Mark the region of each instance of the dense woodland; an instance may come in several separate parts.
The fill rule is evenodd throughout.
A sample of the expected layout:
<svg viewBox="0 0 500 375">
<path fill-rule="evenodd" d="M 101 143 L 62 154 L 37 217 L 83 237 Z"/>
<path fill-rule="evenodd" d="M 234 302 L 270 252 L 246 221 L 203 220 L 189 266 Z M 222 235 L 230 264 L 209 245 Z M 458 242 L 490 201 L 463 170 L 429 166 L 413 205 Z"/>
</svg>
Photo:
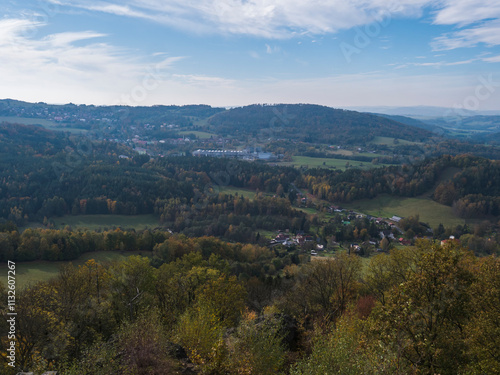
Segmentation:
<svg viewBox="0 0 500 375">
<path fill-rule="evenodd" d="M 294 217 L 290 209 L 275 209 L 281 205 L 279 198 L 288 198 L 292 203 L 296 197 L 296 186 L 332 203 L 346 202 L 386 194 L 411 197 L 423 194 L 434 189 L 433 198 L 438 202 L 452 206 L 460 216 L 468 218 L 496 217 L 500 214 L 499 189 L 500 170 L 498 162 L 470 155 L 444 156 L 416 163 L 365 170 L 353 168 L 346 171 L 318 169 L 303 171 L 286 167 L 272 167 L 265 164 L 223 159 L 185 157 L 160 158 L 152 160 L 146 155 L 133 155 L 129 149 L 111 142 L 94 142 L 78 137 L 67 137 L 38 127 L 2 125 L 0 129 L 1 159 L 0 182 L 0 216 L 21 225 L 27 222 L 68 214 L 123 214 L 128 215 L 152 213 L 165 216 L 165 209 L 159 206 L 168 206 L 177 199 L 184 206 L 205 207 L 212 204 L 211 199 L 227 186 L 246 188 L 275 195 L 275 199 L 260 199 L 259 215 L 263 213 L 262 205 L 281 216 Z M 224 214 L 241 214 L 226 206 Z M 175 213 L 167 212 L 168 221 L 176 221 Z M 441 178 L 450 171 L 457 171 L 449 179 Z M 132 157 L 125 159 L 118 156 L 128 154 Z"/>
<path fill-rule="evenodd" d="M 125 261 L 109 265 L 101 265 L 91 261 L 82 266 L 65 266 L 53 281 L 30 286 L 19 293 L 17 306 L 18 360 L 19 369 L 37 371 L 51 369 L 66 374 L 174 374 L 179 373 L 220 374 L 437 374 L 497 374 L 499 366 L 500 263 L 496 257 L 478 258 L 453 243 L 442 246 L 427 242 L 372 257 L 365 269 L 358 256 L 341 253 L 333 260 L 307 262 L 307 257 L 250 245 L 229 244 L 210 238 L 190 239 L 173 236 L 155 245 L 153 259 L 134 255 Z M 3 288 L 0 308 L 5 311 L 6 292 Z M 17 373 L 4 363 L 2 374 Z M 5 335 L 2 339 L 3 353 L 7 346 Z M 2 319 L 2 332 L 7 329 L 7 322 Z"/>
<path fill-rule="evenodd" d="M 385 136 L 390 137 L 396 134 L 400 138 L 414 141 L 429 139 L 433 134 L 426 130 L 408 126 L 392 120 L 378 116 L 314 105 L 271 105 L 267 106 L 255 105 L 233 109 L 229 111 L 219 113 L 208 120 L 218 133 L 222 134 L 251 135 L 255 137 L 262 135 L 312 143 L 343 144 L 366 142 L 370 140 L 375 136 Z"/>
<path fill-rule="evenodd" d="M 101 264 L 91 260 L 82 266 L 64 265 L 57 277 L 16 291 L 17 333 L 16 369 L 8 367 L 5 353 L 9 345 L 6 335 L 0 335 L 2 358 L 0 373 L 10 375 L 22 370 L 40 374 L 48 369 L 71 375 L 156 374 L 402 374 L 500 374 L 500 277 L 498 217 L 500 213 L 500 163 L 487 158 L 499 151 L 493 147 L 441 140 L 431 158 L 422 159 L 429 144 L 401 146 L 403 158 L 390 160 L 393 165 L 369 169 L 303 169 L 237 160 L 187 156 L 153 157 L 138 154 L 121 142 L 49 131 L 39 126 L 0 124 L 0 261 L 71 261 L 101 250 L 141 253 L 120 262 Z M 430 132 L 378 117 L 314 106 L 266 106 L 248 107 L 227 111 L 206 106 L 139 108 L 124 114 L 123 108 L 69 107 L 54 106 L 51 111 L 79 110 L 79 117 L 94 112 L 121 125 L 111 132 L 134 123 L 148 114 L 151 121 L 168 121 L 178 115 L 188 124 L 193 110 L 224 134 L 232 123 L 236 124 L 236 135 L 255 136 L 277 118 L 273 126 L 280 131 L 294 132 L 301 141 L 314 142 L 322 135 L 321 124 L 331 123 L 331 143 L 339 133 L 348 142 L 362 131 L 362 142 L 397 132 L 400 139 L 429 140 Z M 417 216 L 404 217 L 397 226 L 346 210 L 333 210 L 341 204 L 383 195 L 402 197 L 431 196 L 435 201 L 452 207 L 457 216 L 475 220 L 476 224 L 451 227 L 445 222 L 432 229 Z M 154 214 L 160 225 L 149 229 L 106 228 L 99 230 L 54 227 L 54 219 L 62 215 Z M 288 146 L 303 155 L 320 156 L 325 150 L 310 143 L 278 141 L 267 146 L 286 153 Z M 261 233 L 307 234 L 310 242 L 288 246 L 270 242 Z M 1 101 L 0 115 L 23 109 L 24 116 L 34 116 L 45 108 L 43 104 L 29 106 Z M 6 315 L 8 289 L 0 283 L 0 310 Z M 320 245 L 330 257 L 311 257 L 311 250 Z M 0 332 L 8 332 L 8 322 L 0 320 Z M 462 147 L 471 154 L 455 155 Z M 245 189 L 245 197 L 230 189 Z M 39 228 L 21 229 L 38 222 Z"/>
</svg>

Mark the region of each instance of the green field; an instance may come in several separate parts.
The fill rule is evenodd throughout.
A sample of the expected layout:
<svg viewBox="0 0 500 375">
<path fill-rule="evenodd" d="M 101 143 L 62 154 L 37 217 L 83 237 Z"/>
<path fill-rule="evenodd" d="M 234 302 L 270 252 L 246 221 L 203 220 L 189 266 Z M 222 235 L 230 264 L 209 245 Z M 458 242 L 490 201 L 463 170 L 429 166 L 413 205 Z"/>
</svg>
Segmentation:
<svg viewBox="0 0 500 375">
<path fill-rule="evenodd" d="M 376 136 L 378 137 L 374 137 L 374 139 L 369 143 L 380 145 L 394 146 L 399 145 L 410 145 L 423 144 L 420 142 L 414 142 L 401 139 L 398 139 L 398 143 L 396 145 L 394 142 L 395 138 Z"/>
<path fill-rule="evenodd" d="M 89 260 L 93 259 L 100 263 L 108 263 L 116 261 L 121 261 L 132 255 L 151 256 L 152 253 L 135 251 L 136 252 L 124 252 L 98 251 L 84 254 L 79 258 L 70 262 L 59 262 L 37 261 L 32 262 L 16 263 L 16 288 L 21 289 L 30 284 L 33 284 L 40 281 L 47 281 L 56 276 L 57 276 L 61 267 L 70 263 L 76 266 L 82 265 Z M 0 283 L 6 284 L 7 276 L 7 263 L 0 263 L 1 270 L 0 273 Z"/>
<path fill-rule="evenodd" d="M 84 133 L 88 130 L 76 128 L 64 127 L 52 121 L 44 119 L 30 118 L 11 116 L 0 116 L 0 122 L 6 122 L 27 125 L 40 125 L 49 130 L 56 131 L 63 131 L 73 133 Z"/>
<path fill-rule="evenodd" d="M 300 211 L 305 212 L 307 214 L 313 215 L 315 214 L 319 214 L 319 211 L 315 208 L 299 207 L 295 208 Z"/>
<path fill-rule="evenodd" d="M 238 188 L 230 186 L 222 186 L 224 187 L 220 187 L 220 192 L 223 193 L 234 195 L 239 194 L 237 195 L 242 196 L 251 200 L 255 198 L 256 191 L 250 190 L 251 189 L 246 189 Z"/>
<path fill-rule="evenodd" d="M 124 229 L 129 229 L 142 230 L 148 228 L 154 228 L 159 226 L 160 224 L 159 220 L 153 215 L 136 215 L 132 216 L 124 215 L 79 215 L 75 216 L 68 215 L 54 219 L 56 229 L 61 229 L 69 225 L 72 229 L 81 228 L 85 228 L 91 230 L 103 229 L 107 228 L 120 227 Z"/>
<path fill-rule="evenodd" d="M 465 220 L 457 217 L 452 213 L 452 208 L 438 203 L 428 198 L 411 198 L 395 197 L 386 195 L 382 195 L 376 198 L 361 200 L 347 204 L 343 204 L 343 208 L 351 209 L 374 216 L 391 218 L 394 215 L 404 217 L 419 215 L 422 222 L 426 222 L 432 227 L 436 227 L 441 223 L 446 227 L 454 226 L 465 223 Z"/>
<path fill-rule="evenodd" d="M 364 162 L 353 160 L 348 160 L 328 158 L 318 158 L 302 156 L 292 156 L 292 162 L 285 162 L 277 163 L 275 164 L 289 166 L 311 168 L 315 168 L 338 169 L 345 170 L 348 162 L 349 168 L 356 168 L 369 169 L 384 166 L 384 164 L 375 165 L 369 162 Z M 370 155 L 374 157 L 377 155 L 370 154 Z"/>
<path fill-rule="evenodd" d="M 6 122 L 27 125 L 41 125 L 45 127 L 53 127 L 57 125 L 53 122 L 49 120 L 44 119 L 30 118 L 11 116 L 0 116 L 0 123 L 2 122 Z"/>
<path fill-rule="evenodd" d="M 196 136 L 197 138 L 202 139 L 208 139 L 212 137 L 216 137 L 216 134 L 200 131 L 181 131 L 177 133 L 180 135 L 188 135 L 192 134 Z"/>
</svg>

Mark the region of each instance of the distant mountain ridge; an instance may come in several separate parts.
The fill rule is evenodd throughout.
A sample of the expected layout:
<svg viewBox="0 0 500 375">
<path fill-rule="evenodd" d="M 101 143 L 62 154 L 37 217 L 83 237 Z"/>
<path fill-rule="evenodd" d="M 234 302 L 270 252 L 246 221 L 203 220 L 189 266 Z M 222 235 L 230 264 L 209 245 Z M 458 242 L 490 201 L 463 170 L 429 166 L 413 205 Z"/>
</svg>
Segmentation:
<svg viewBox="0 0 500 375">
<path fill-rule="evenodd" d="M 348 107 L 345 109 L 363 112 L 376 113 L 390 115 L 394 115 L 414 117 L 434 117 L 432 118 L 442 117 L 459 116 L 464 117 L 481 115 L 488 116 L 500 115 L 500 110 L 482 110 L 474 111 L 463 109 L 458 110 L 453 108 L 432 106 L 405 106 L 401 107 L 385 106 L 358 106 L 354 107 Z"/>
</svg>

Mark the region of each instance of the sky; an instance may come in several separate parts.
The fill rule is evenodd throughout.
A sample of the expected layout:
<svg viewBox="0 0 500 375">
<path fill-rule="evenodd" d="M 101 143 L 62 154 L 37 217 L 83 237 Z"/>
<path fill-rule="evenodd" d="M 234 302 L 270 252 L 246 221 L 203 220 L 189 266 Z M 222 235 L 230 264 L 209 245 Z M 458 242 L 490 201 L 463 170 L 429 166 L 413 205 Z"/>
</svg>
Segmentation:
<svg viewBox="0 0 500 375">
<path fill-rule="evenodd" d="M 309 103 L 341 108 L 368 106 L 441 106 L 461 110 L 500 110 L 500 0 L 146 0 L 0 0 L 0 97 L 34 102 L 106 105 L 164 105 L 205 104 L 228 107 L 260 103 Z"/>
</svg>

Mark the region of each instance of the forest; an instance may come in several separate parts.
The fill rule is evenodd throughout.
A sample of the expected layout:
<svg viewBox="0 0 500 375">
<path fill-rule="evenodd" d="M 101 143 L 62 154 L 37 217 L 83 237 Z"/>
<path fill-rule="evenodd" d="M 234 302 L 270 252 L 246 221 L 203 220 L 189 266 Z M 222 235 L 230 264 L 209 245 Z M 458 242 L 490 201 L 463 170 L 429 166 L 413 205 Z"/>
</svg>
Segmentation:
<svg viewBox="0 0 500 375">
<path fill-rule="evenodd" d="M 19 369 L 40 372 L 50 370 L 66 374 L 243 374 L 498 374 L 499 364 L 500 263 L 496 257 L 478 258 L 455 243 L 441 245 L 423 240 L 415 246 L 376 255 L 364 267 L 359 256 L 340 253 L 332 260 L 309 261 L 309 256 L 290 253 L 285 249 L 269 249 L 253 245 L 231 244 L 211 238 L 192 238 L 172 236 L 164 239 L 156 238 L 152 258 L 132 256 L 125 261 L 107 265 L 89 261 L 83 266 L 64 266 L 54 280 L 30 286 L 18 292 L 16 309 L 18 349 L 15 356 L 20 368 L 12 369 L 3 361 L 2 374 L 16 374 Z M 7 290 L 2 286 L 0 308 L 6 312 Z M 1 342 L 4 354 L 9 344 L 4 335 Z M 7 320 L 1 320 L 2 332 L 7 331 Z"/>
<path fill-rule="evenodd" d="M 500 168 L 497 161 L 467 154 L 455 156 L 444 155 L 409 164 L 397 165 L 364 170 L 352 168 L 345 171 L 320 169 L 299 170 L 294 168 L 228 159 L 204 158 L 184 156 L 151 159 L 148 155 L 135 155 L 126 147 L 110 141 L 95 141 L 48 131 L 36 126 L 0 126 L 1 159 L 0 182 L 0 216 L 19 225 L 65 214 L 154 214 L 165 217 L 165 209 L 159 206 L 175 201 L 190 210 L 189 206 L 204 207 L 214 203 L 209 200 L 227 186 L 245 188 L 271 195 L 275 199 L 263 198 L 259 202 L 280 216 L 295 217 L 290 208 L 276 209 L 283 204 L 279 198 L 289 199 L 292 204 L 297 198 L 297 187 L 333 204 L 375 197 L 381 194 L 408 197 L 413 197 L 432 191 L 434 201 L 453 207 L 458 216 L 466 218 L 494 218 L 500 214 L 499 190 Z M 456 171 L 451 177 L 444 180 L 440 177 L 450 171 Z M 166 214 L 170 221 L 176 221 L 175 212 Z M 226 206 L 224 213 L 239 214 Z"/>
<path fill-rule="evenodd" d="M 7 335 L 1 335 L 1 373 L 57 371 L 61 374 L 260 374 L 310 375 L 315 374 L 497 374 L 500 367 L 500 265 L 499 259 L 500 162 L 473 153 L 458 155 L 446 153 L 461 143 L 442 143 L 439 156 L 365 169 L 298 168 L 255 161 L 182 155 L 158 157 L 138 153 L 119 141 L 48 130 L 36 125 L 0 124 L 0 262 L 4 265 L 28 262 L 64 262 L 56 277 L 16 290 L 16 368 L 9 366 Z M 430 197 L 470 223 L 451 226 L 445 222 L 432 229 L 416 215 L 403 217 L 396 223 L 339 207 L 363 199 L 382 197 Z M 158 227 L 139 230 L 117 226 L 92 230 L 54 224 L 62 216 L 131 215 L 152 214 L 158 221 Z M 90 260 L 77 266 L 69 262 L 102 251 L 111 251 L 130 256 L 126 260 L 109 263 Z M 214 114 L 210 107 L 196 106 L 195 110 L 210 113 L 212 125 L 225 129 L 228 114 L 251 118 L 252 109 Z M 8 312 L 11 284 L 0 283 L 1 332 L 9 332 Z M 319 124 L 322 116 L 343 123 L 356 113 L 317 110 Z M 255 119 L 256 130 L 275 113 L 270 106 Z M 271 239 L 276 235 L 289 239 L 299 237 L 305 241 L 288 244 Z M 290 112 L 289 126 L 303 126 L 298 113 Z M 425 140 L 428 131 L 419 129 L 407 133 Z M 294 147 L 304 153 L 313 152 L 309 146 L 297 143 Z M 300 135 L 312 139 L 320 134 L 312 132 Z M 309 106 L 297 106 L 295 110 L 313 111 Z M 184 108 L 168 108 L 180 114 Z M 366 134 L 366 142 L 378 133 Z M 269 147 L 284 147 L 277 142 Z"/>
<path fill-rule="evenodd" d="M 428 140 L 433 134 L 429 131 L 413 127 L 379 116 L 315 105 L 299 104 L 290 106 L 286 105 L 254 105 L 233 109 L 229 111 L 218 113 L 209 119 L 209 123 L 218 133 L 223 134 L 249 135 L 270 134 L 276 138 L 292 139 L 296 141 L 302 141 L 310 143 L 344 144 L 366 142 L 372 139 L 375 135 L 382 136 L 394 136 L 396 133 L 398 138 L 413 140 Z"/>
</svg>

